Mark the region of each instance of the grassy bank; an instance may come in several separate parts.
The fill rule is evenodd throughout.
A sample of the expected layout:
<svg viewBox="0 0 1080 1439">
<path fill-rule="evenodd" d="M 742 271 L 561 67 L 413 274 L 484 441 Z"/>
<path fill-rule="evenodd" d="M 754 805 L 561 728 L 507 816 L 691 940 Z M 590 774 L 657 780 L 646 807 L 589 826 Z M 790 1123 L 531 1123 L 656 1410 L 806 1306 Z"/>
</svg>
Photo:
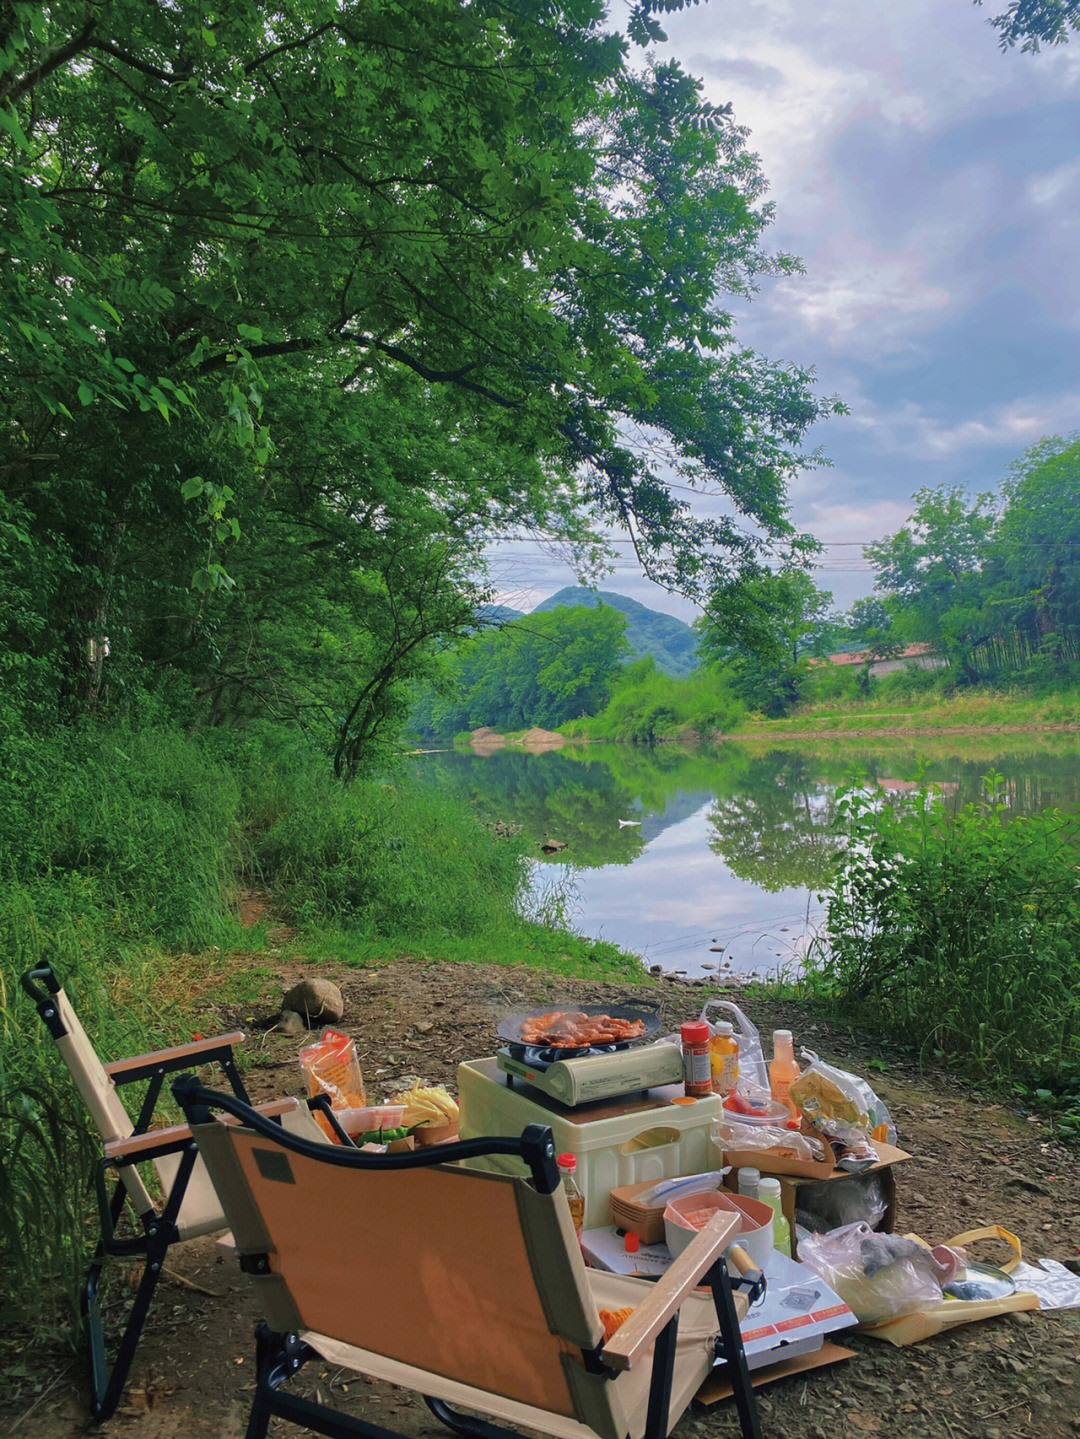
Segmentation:
<svg viewBox="0 0 1080 1439">
<path fill-rule="evenodd" d="M 0 748 L 0 1178 L 0 1270 L 5 1276 L 4 1313 L 53 1323 L 70 1310 L 93 1231 L 87 1182 L 94 1148 L 54 1049 L 18 985 L 18 975 L 42 958 L 52 962 L 105 1057 L 155 1049 L 192 1037 L 191 990 L 216 967 L 230 968 L 236 950 L 256 951 L 266 939 L 260 931 L 241 931 L 236 915 L 241 884 L 255 884 L 272 892 L 280 913 L 298 927 L 294 950 L 366 965 L 403 954 L 447 960 L 523 963 L 556 973 L 641 979 L 639 963 L 610 945 L 583 940 L 556 926 L 563 913 L 558 887 L 534 894 L 524 839 L 499 837 L 450 794 L 395 774 L 342 787 L 329 777 L 325 758 L 294 736 L 274 731 L 194 736 L 170 729 L 117 729 L 68 733 L 43 742 L 9 741 Z"/>
<path fill-rule="evenodd" d="M 799 706 L 788 718 L 772 720 L 747 718 L 726 737 L 734 739 L 772 739 L 790 735 L 844 735 L 941 731 L 1030 730 L 1080 727 L 1080 691 L 1070 690 L 1048 694 L 978 688 L 951 694 L 932 691 L 921 693 L 881 693 L 868 699 L 823 701 Z"/>
</svg>

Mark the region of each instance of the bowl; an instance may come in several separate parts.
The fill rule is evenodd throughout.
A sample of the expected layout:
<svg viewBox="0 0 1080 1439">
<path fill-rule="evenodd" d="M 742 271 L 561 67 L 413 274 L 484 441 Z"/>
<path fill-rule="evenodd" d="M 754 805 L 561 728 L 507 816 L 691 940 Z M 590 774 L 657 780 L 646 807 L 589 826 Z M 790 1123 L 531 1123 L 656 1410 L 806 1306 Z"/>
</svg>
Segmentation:
<svg viewBox="0 0 1080 1439">
<path fill-rule="evenodd" d="M 793 1116 L 789 1108 L 778 1101 L 768 1099 L 749 1112 L 742 1112 L 729 1106 L 725 1100 L 724 1107 L 725 1119 L 742 1124 L 777 1127 L 782 1129 L 787 1127 Z"/>
<path fill-rule="evenodd" d="M 773 1249 L 773 1212 L 770 1206 L 758 1200 L 714 1190 L 695 1195 L 682 1195 L 670 1202 L 664 1211 L 665 1240 L 674 1259 L 688 1247 L 700 1229 L 688 1222 L 686 1216 L 705 1209 L 732 1212 L 740 1214 L 740 1224 L 728 1245 L 740 1244 L 758 1268 L 763 1268 Z M 728 1268 L 733 1277 L 737 1277 L 737 1272 L 729 1259 Z"/>
</svg>

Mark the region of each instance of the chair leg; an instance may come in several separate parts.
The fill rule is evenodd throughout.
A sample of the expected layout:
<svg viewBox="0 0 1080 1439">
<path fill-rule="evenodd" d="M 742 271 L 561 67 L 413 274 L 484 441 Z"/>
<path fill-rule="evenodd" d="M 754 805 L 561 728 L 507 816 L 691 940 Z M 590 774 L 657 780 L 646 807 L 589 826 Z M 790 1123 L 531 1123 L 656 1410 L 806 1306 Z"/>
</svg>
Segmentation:
<svg viewBox="0 0 1080 1439">
<path fill-rule="evenodd" d="M 424 1396 L 424 1402 L 435 1417 L 455 1433 L 475 1439 L 522 1439 L 518 1432 L 493 1425 L 479 1418 L 461 1413 L 444 1401 Z"/>
<path fill-rule="evenodd" d="M 168 1247 L 168 1241 L 151 1236 L 148 1241 L 145 1265 L 136 1294 L 120 1339 L 111 1372 L 108 1366 L 106 1339 L 99 1292 L 100 1280 L 106 1256 L 104 1249 L 99 1248 L 84 1285 L 82 1309 L 87 1328 L 90 1351 L 91 1379 L 91 1408 L 93 1420 L 99 1424 L 112 1416 L 122 1396 Z"/>
<path fill-rule="evenodd" d="M 728 1367 L 728 1377 L 732 1385 L 743 1439 L 762 1439 L 756 1403 L 751 1383 L 730 1281 L 725 1261 L 721 1259 L 710 1272 L 708 1278 L 720 1324 L 719 1349 Z"/>
<path fill-rule="evenodd" d="M 645 1429 L 644 1433 L 645 1439 L 667 1439 L 670 1415 L 670 1403 L 677 1349 L 678 1317 L 677 1311 L 659 1334 L 655 1344 Z"/>
</svg>

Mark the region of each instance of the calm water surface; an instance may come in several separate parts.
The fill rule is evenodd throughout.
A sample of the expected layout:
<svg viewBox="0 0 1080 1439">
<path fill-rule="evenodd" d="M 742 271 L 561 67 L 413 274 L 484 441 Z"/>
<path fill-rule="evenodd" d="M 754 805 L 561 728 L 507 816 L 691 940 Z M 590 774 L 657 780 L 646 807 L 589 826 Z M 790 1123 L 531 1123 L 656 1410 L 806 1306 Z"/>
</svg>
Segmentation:
<svg viewBox="0 0 1080 1439">
<path fill-rule="evenodd" d="M 884 794 L 909 786 L 922 763 L 927 778 L 943 786 L 943 802 L 953 807 L 979 797 L 983 778 L 992 768 L 1004 777 L 1009 808 L 1020 815 L 1055 806 L 1072 811 L 1080 808 L 1080 748 L 1074 738 L 988 738 L 880 743 L 857 741 L 785 749 L 731 745 L 712 750 L 603 745 L 532 754 L 511 748 L 482 756 L 458 752 L 424 756 L 415 761 L 426 780 L 453 785 L 485 819 L 521 826 L 537 850 L 537 895 L 563 895 L 572 927 L 589 936 L 607 939 L 668 970 L 697 975 L 716 971 L 744 976 L 796 969 L 824 916 L 817 898 L 835 848 L 835 796 L 854 767 Z M 546 839 L 567 844 L 554 858 L 539 854 Z"/>
</svg>

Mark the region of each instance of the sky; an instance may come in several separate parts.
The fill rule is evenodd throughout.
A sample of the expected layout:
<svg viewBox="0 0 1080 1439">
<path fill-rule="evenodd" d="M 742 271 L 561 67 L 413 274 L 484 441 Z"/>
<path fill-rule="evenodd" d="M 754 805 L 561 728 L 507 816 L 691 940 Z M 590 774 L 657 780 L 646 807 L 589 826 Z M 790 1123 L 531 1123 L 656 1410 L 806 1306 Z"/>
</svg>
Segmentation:
<svg viewBox="0 0 1080 1439">
<path fill-rule="evenodd" d="M 813 426 L 807 445 L 823 448 L 833 467 L 803 473 L 789 490 L 793 522 L 827 544 L 817 582 L 844 608 L 873 587 L 859 544 L 893 531 L 907 520 L 911 497 L 921 486 L 958 485 L 971 492 L 996 489 L 1011 463 L 1042 436 L 1080 429 L 1080 40 L 1037 55 L 1001 52 L 986 17 L 1001 6 L 974 7 L 970 0 L 815 0 L 711 0 L 663 21 L 670 40 L 656 56 L 673 56 L 704 81 L 706 100 L 734 105 L 734 122 L 750 128 L 749 146 L 760 155 L 775 210 L 770 246 L 800 255 L 806 274 L 765 283 L 752 304 L 736 312 L 741 340 L 770 357 L 815 368 L 822 393 L 840 395 L 852 413 Z M 531 544 L 492 549 L 492 576 L 502 602 L 524 610 L 575 579 L 568 564 Z M 600 585 L 689 620 L 697 611 L 641 577 L 624 542 L 614 573 Z"/>
</svg>

